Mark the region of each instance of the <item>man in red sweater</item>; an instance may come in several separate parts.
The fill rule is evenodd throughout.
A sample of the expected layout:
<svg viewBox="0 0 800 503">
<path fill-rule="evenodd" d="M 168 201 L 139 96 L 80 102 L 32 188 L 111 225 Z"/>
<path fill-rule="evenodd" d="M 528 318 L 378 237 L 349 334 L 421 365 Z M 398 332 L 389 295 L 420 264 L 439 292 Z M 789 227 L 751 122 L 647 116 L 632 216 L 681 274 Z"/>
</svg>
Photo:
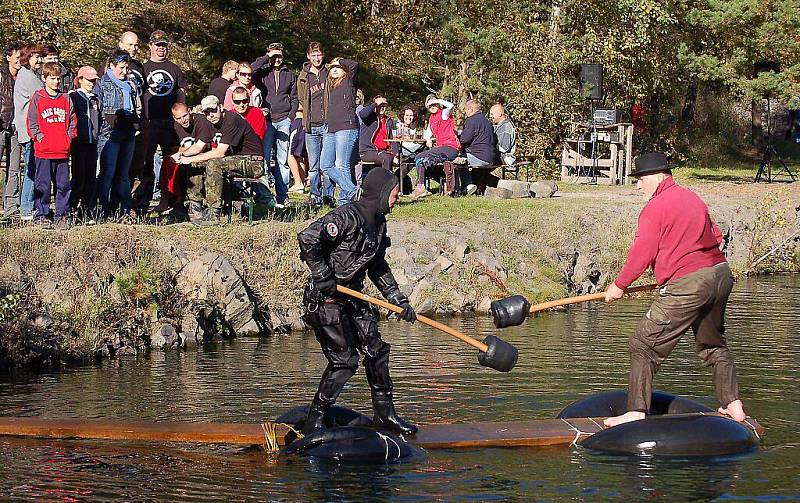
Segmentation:
<svg viewBox="0 0 800 503">
<path fill-rule="evenodd" d="M 51 185 L 54 179 L 56 186 L 56 207 L 54 219 L 58 228 L 68 228 L 70 188 L 69 173 L 69 158 L 71 141 L 76 135 L 76 117 L 68 95 L 59 91 L 62 69 L 58 63 L 45 63 L 41 69 L 45 87 L 36 91 L 32 97 L 28 113 L 28 130 L 33 142 L 35 158 L 35 183 L 34 196 L 37 223 L 46 226 L 50 226 L 49 215 L 50 211 Z"/>
<path fill-rule="evenodd" d="M 624 266 L 606 293 L 606 303 L 621 298 L 625 291 L 648 267 L 652 267 L 656 280 L 661 286 L 658 297 L 642 319 L 630 340 L 631 369 L 626 414 L 606 419 L 607 426 L 643 419 L 650 407 L 653 376 L 687 329 L 691 327 L 694 332 L 697 352 L 706 366 L 711 367 L 717 397 L 721 405 L 719 412 L 742 422 L 746 417 L 738 392 L 734 361 L 724 335 L 724 312 L 733 283 L 733 277 L 724 255 L 719 249 L 723 236 L 711 219 L 705 204 L 696 194 L 674 183 L 665 154 L 649 153 L 637 157 L 632 176 L 637 177 L 637 189 L 648 202 L 639 215 L 638 229 Z"/>
</svg>

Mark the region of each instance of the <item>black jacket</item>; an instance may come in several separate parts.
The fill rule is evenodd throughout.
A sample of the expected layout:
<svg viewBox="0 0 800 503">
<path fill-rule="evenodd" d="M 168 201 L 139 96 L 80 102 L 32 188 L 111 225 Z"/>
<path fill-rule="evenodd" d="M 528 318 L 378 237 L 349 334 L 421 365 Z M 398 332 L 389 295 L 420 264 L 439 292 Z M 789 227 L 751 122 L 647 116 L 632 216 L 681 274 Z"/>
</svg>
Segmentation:
<svg viewBox="0 0 800 503">
<path fill-rule="evenodd" d="M 386 220 L 383 214 L 376 215 L 374 226 L 370 229 L 362 216 L 352 203 L 337 208 L 314 222 L 298 234 L 301 258 L 309 267 L 313 283 L 318 283 L 334 278 L 338 284 L 360 290 L 367 275 L 389 302 L 398 305 L 407 302 L 406 296 L 401 292 L 385 258 L 385 251 L 391 244 L 386 232 Z"/>
<path fill-rule="evenodd" d="M 333 88 L 327 89 L 331 82 L 329 78 L 326 88 L 329 95 L 326 117 L 326 121 L 328 125 L 328 132 L 335 132 L 343 130 L 356 130 L 360 127 L 356 115 L 356 102 L 355 104 L 357 82 L 358 64 L 354 61 L 340 58 L 339 62 L 347 71 L 347 76 L 337 88 Z"/>
<path fill-rule="evenodd" d="M 465 119 L 463 129 L 461 134 L 459 140 L 465 152 L 469 153 L 481 160 L 490 163 L 495 163 L 498 155 L 496 139 L 493 127 L 491 123 L 482 112 L 478 112 Z"/>
<path fill-rule="evenodd" d="M 14 81 L 11 76 L 8 65 L 2 65 L 0 68 L 0 130 L 6 129 L 12 124 L 14 115 L 14 106 L 13 97 Z"/>
<path fill-rule="evenodd" d="M 276 71 L 271 65 L 268 56 L 263 56 L 256 59 L 252 66 L 254 74 L 253 79 L 254 83 L 261 91 L 265 102 L 264 106 L 269 107 L 272 121 L 279 121 L 288 117 L 293 120 L 298 108 L 298 102 L 297 79 L 294 73 L 284 65 Z"/>
<path fill-rule="evenodd" d="M 377 132 L 379 125 L 379 117 L 377 113 L 375 102 L 362 108 L 358 113 L 362 123 L 359 134 L 359 152 L 376 151 L 377 149 L 374 143 L 374 138 Z M 395 129 L 395 120 L 387 117 L 387 125 L 388 133 L 387 138 L 392 138 L 394 127 Z M 390 143 L 392 152 L 398 154 L 398 143 Z"/>
</svg>

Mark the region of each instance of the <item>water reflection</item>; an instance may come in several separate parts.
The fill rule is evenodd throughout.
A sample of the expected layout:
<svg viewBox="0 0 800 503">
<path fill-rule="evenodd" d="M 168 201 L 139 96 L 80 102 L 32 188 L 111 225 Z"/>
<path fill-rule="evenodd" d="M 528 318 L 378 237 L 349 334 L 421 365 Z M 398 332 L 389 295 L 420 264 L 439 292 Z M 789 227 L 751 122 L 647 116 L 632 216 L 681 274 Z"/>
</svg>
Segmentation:
<svg viewBox="0 0 800 503">
<path fill-rule="evenodd" d="M 749 412 L 767 428 L 765 447 L 757 454 L 735 458 L 692 460 L 609 456 L 572 448 L 429 451 L 424 459 L 400 465 L 375 467 L 326 465 L 299 459 L 278 459 L 259 452 L 228 447 L 40 441 L 0 438 L 0 499 L 30 500 L 177 501 L 415 500 L 532 500 L 536 499 L 703 500 L 718 498 L 800 498 L 798 435 L 800 427 L 798 376 L 800 333 L 798 327 L 800 280 L 797 276 L 743 281 L 737 284 L 730 303 L 728 337 L 737 358 L 740 388 Z M 647 298 L 612 305 L 592 304 L 539 316 L 518 327 L 502 330 L 502 338 L 520 348 L 519 366 L 506 375 L 478 365 L 476 351 L 453 338 L 418 325 L 384 324 L 381 328 L 392 348 L 392 370 L 399 412 L 420 423 L 549 418 L 581 395 L 623 387 L 627 384 L 627 338 L 647 305 Z M 310 401 L 325 362 L 312 335 L 295 334 L 260 340 L 246 339 L 196 352 L 153 353 L 149 358 L 116 361 L 47 375 L 19 376 L 0 383 L 0 404 L 4 415 L 121 419 L 256 422 Z M 692 338 L 687 336 L 657 374 L 655 387 L 713 405 L 711 375 L 695 356 Z M 341 403 L 371 414 L 368 386 L 361 370 L 342 393 Z M 496 332 L 488 319 L 449 321 L 477 339 Z"/>
</svg>

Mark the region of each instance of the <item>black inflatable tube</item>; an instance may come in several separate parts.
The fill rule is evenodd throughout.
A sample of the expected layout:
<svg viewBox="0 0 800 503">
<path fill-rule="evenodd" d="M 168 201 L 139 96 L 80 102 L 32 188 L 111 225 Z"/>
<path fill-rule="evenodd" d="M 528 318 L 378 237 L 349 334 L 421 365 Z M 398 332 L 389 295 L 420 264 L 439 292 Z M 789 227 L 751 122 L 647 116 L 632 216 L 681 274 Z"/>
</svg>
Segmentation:
<svg viewBox="0 0 800 503">
<path fill-rule="evenodd" d="M 738 454 L 750 451 L 756 448 L 759 442 L 751 429 L 731 419 L 713 415 L 680 414 L 672 415 L 650 416 L 643 420 L 623 424 L 598 432 L 584 440 L 581 445 L 587 448 L 614 454 L 628 454 L 690 457 L 703 456 L 716 456 Z"/>
<path fill-rule="evenodd" d="M 282 451 L 287 454 L 294 454 L 312 457 L 318 459 L 349 463 L 363 463 L 368 464 L 397 462 L 404 459 L 420 455 L 422 451 L 399 436 L 386 432 L 382 432 L 369 427 L 357 426 L 338 427 L 321 429 L 299 440 L 293 442 Z"/>
<path fill-rule="evenodd" d="M 622 424 L 595 433 L 582 441 L 581 445 L 587 448 L 614 454 L 624 454 L 678 456 L 686 457 L 731 455 L 752 451 L 761 441 L 752 429 L 728 418 L 714 415 L 703 415 L 698 413 L 714 413 L 713 409 L 698 402 L 662 392 L 653 392 L 651 406 L 645 419 Z M 583 417 L 602 417 L 620 415 L 627 411 L 627 391 L 618 390 L 585 397 L 565 407 L 556 417 L 564 419 Z"/>
<path fill-rule="evenodd" d="M 372 428 L 372 418 L 346 407 L 332 406 L 326 415 L 325 420 L 326 427 L 298 440 L 292 442 L 280 452 L 303 456 L 342 463 L 373 464 L 391 463 L 422 455 L 423 451 L 399 436 Z M 277 422 L 290 424 L 298 431 L 302 430 L 308 411 L 308 406 L 300 406 L 287 411 L 277 418 Z"/>
<path fill-rule="evenodd" d="M 585 397 L 573 402 L 560 411 L 557 418 L 599 417 L 617 416 L 627 412 L 627 390 L 615 390 Z M 715 412 L 712 408 L 698 402 L 664 392 L 654 391 L 651 396 L 651 405 L 648 415 L 680 414 L 700 412 Z"/>
</svg>

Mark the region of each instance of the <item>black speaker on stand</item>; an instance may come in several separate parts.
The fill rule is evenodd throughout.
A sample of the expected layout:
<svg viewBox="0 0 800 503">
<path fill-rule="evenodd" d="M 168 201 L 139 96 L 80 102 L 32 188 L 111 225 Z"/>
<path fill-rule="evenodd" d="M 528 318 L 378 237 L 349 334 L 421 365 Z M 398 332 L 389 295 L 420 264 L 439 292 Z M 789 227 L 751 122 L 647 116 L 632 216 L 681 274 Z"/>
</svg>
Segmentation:
<svg viewBox="0 0 800 503">
<path fill-rule="evenodd" d="M 589 126 L 592 166 L 591 171 L 592 183 L 597 183 L 597 162 L 599 154 L 598 149 L 598 138 L 594 115 L 596 104 L 603 100 L 603 67 L 600 63 L 579 64 L 579 91 L 584 100 L 588 101 L 590 105 Z M 583 176 L 579 170 L 578 177 Z"/>
<path fill-rule="evenodd" d="M 783 171 L 790 177 L 792 181 L 796 181 L 795 175 L 786 164 L 778 152 L 772 140 L 771 121 L 771 92 L 766 92 L 765 97 L 767 102 L 766 111 L 766 119 L 767 131 L 762 154 L 762 159 L 753 182 L 759 182 L 763 177 L 767 183 L 771 183 L 774 177 L 780 175 Z M 763 73 L 780 73 L 780 66 L 778 62 L 774 61 L 762 61 L 754 63 L 754 76 L 757 77 Z M 781 165 L 777 171 L 773 173 L 773 164 L 777 161 Z"/>
</svg>

